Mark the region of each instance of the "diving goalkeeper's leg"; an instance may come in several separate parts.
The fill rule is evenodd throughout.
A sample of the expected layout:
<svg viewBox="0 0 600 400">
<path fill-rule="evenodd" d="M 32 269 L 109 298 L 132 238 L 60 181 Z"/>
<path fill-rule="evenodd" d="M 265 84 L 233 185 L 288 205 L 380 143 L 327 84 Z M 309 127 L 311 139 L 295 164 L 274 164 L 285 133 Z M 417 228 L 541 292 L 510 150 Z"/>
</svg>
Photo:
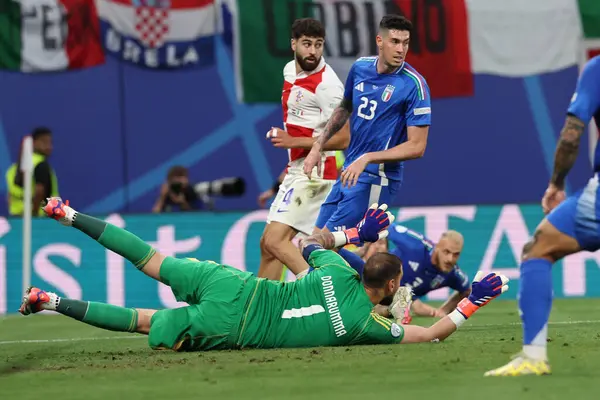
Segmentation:
<svg viewBox="0 0 600 400">
<path fill-rule="evenodd" d="M 23 299 L 19 312 L 24 315 L 28 315 L 34 313 L 45 310 L 55 311 L 59 313 L 93 326 L 112 331 L 133 332 L 148 334 L 150 329 L 150 325 L 151 319 L 156 310 L 126 308 L 97 302 L 92 302 L 62 298 L 53 293 L 44 291 L 37 288 L 33 287 L 28 289 Z"/>
<path fill-rule="evenodd" d="M 43 209 L 47 216 L 56 220 L 66 226 L 71 226 L 83 232 L 95 240 L 106 248 L 113 251 L 127 259 L 139 270 L 156 280 L 160 280 L 159 275 L 160 267 L 165 257 L 138 237 L 131 233 L 123 229 L 96 218 L 78 212 L 69 205 L 68 201 L 64 202 L 58 197 L 47 198 Z"/>
</svg>

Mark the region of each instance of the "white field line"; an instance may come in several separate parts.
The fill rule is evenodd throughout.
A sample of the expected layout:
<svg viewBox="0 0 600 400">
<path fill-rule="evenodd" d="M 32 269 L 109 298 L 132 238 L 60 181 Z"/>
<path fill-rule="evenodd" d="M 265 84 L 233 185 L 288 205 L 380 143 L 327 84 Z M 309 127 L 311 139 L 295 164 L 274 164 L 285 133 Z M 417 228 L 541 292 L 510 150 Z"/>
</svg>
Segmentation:
<svg viewBox="0 0 600 400">
<path fill-rule="evenodd" d="M 147 336 L 134 335 L 136 336 L 123 336 L 101 337 L 74 338 L 68 338 L 46 339 L 22 340 L 0 341 L 0 345 L 23 344 L 35 344 L 40 343 L 45 344 L 49 343 L 70 342 L 92 341 L 111 340 L 136 339 L 147 338 Z"/>
<path fill-rule="evenodd" d="M 595 324 L 600 323 L 600 320 L 570 320 L 568 321 L 559 321 L 549 322 L 548 325 L 574 325 L 591 324 Z M 494 324 L 474 324 L 470 326 L 465 326 L 466 329 L 473 328 L 479 328 L 483 327 L 484 328 L 492 327 L 515 326 L 520 326 L 522 322 L 510 322 L 512 323 Z"/>
<path fill-rule="evenodd" d="M 29 340 L 22 340 L 0 341 L 0 345 L 25 344 L 42 344 L 66 342 L 98 341 L 105 340 L 125 340 L 146 338 L 148 336 L 136 335 L 134 336 L 122 336 L 100 337 L 74 338 L 41 339 Z M 561 321 L 549 322 L 549 325 L 571 325 L 594 324 L 599 324 L 600 320 L 573 320 L 569 321 Z M 514 323 L 496 324 L 483 324 L 463 327 L 463 329 L 476 328 L 503 327 L 504 326 L 516 326 L 522 324 L 519 322 L 512 322 Z"/>
</svg>

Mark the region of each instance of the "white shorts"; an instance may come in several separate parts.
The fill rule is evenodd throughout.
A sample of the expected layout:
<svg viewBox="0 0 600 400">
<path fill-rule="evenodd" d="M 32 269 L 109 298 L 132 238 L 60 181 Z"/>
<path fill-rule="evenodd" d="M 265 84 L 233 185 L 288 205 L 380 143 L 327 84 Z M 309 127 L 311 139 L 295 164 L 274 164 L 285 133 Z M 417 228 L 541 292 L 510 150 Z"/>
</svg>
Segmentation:
<svg viewBox="0 0 600 400">
<path fill-rule="evenodd" d="M 267 219 L 267 223 L 274 221 L 279 222 L 294 228 L 301 233 L 308 235 L 312 234 L 321 207 L 336 180 L 329 180 L 317 179 L 309 180 L 307 176 L 302 174 L 287 174 L 279 188 L 277 195 L 271 206 Z"/>
</svg>

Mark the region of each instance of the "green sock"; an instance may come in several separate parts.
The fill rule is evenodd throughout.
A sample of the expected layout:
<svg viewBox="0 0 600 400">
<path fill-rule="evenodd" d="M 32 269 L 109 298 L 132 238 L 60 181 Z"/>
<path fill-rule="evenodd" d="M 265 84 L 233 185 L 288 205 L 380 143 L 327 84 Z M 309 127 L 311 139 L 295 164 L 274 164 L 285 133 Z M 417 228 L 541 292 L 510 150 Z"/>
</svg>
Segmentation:
<svg viewBox="0 0 600 400">
<path fill-rule="evenodd" d="M 140 271 L 150 259 L 157 251 L 138 237 L 131 233 L 101 220 L 81 213 L 77 213 L 74 218 L 72 226 L 80 230 L 100 243 L 106 248 L 122 256 L 134 264 Z"/>
<path fill-rule="evenodd" d="M 101 328 L 114 331 L 131 332 L 135 332 L 137 327 L 138 313 L 135 309 L 121 307 L 97 302 L 89 302 L 71 299 L 61 298 L 57 307 L 56 311 L 62 314 L 91 325 Z"/>
</svg>

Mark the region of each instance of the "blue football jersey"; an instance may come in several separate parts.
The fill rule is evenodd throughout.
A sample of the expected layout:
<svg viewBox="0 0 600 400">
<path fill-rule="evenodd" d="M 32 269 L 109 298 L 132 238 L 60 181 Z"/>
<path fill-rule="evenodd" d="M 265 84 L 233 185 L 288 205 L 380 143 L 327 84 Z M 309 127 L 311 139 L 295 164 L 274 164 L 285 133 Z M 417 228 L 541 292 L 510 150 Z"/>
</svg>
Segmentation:
<svg viewBox="0 0 600 400">
<path fill-rule="evenodd" d="M 470 285 L 468 276 L 456 265 L 452 271 L 446 273 L 442 272 L 433 265 L 431 259 L 433 249 L 435 244 L 424 236 L 401 225 L 396 224 L 392 224 L 389 229 L 389 242 L 395 247 L 390 246 L 390 253 L 394 254 L 402 260 L 403 266 L 403 277 L 401 281 L 401 286 L 408 286 L 412 287 L 414 294 L 414 298 L 422 297 L 431 291 L 443 287 L 448 287 L 457 291 L 463 292 L 469 289 Z"/>
<path fill-rule="evenodd" d="M 578 80 L 575 93 L 572 98 L 570 105 L 568 109 L 568 113 L 578 118 L 587 124 L 594 117 L 596 124 L 600 127 L 600 56 L 596 56 L 589 61 L 584 68 Z M 600 171 L 600 147 L 597 143 L 595 150 L 594 163 L 594 172 Z"/>
<path fill-rule="evenodd" d="M 357 60 L 351 68 L 346 81 L 344 97 L 352 100 L 353 110 L 350 120 L 351 139 L 346 155 L 345 168 L 365 153 L 380 151 L 399 145 L 407 140 L 407 126 L 426 126 L 431 124 L 431 109 L 429 89 L 425 80 L 412 66 L 405 62 L 396 72 L 389 74 L 378 74 L 377 69 L 377 57 L 364 57 Z M 402 181 L 403 162 L 381 164 L 369 164 L 359 178 L 359 182 L 383 184 L 384 179 Z"/>
</svg>

